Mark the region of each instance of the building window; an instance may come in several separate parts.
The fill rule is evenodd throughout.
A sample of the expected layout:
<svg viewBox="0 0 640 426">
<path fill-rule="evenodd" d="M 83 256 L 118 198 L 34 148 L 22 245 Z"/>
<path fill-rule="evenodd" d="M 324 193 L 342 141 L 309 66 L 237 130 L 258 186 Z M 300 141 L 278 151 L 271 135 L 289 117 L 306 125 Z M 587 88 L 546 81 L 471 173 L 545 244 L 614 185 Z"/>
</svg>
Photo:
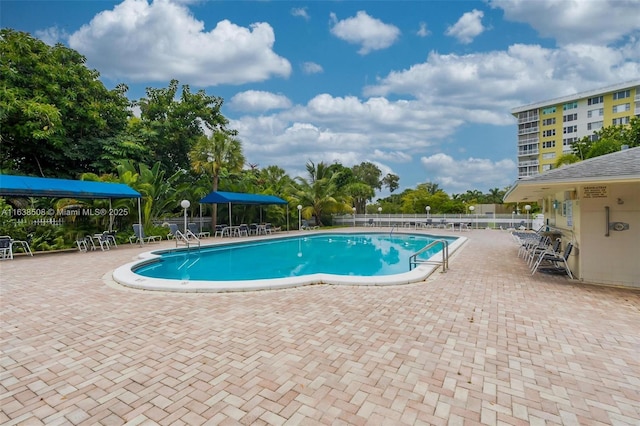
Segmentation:
<svg viewBox="0 0 640 426">
<path fill-rule="evenodd" d="M 571 102 L 563 105 L 563 110 L 568 110 L 575 109 L 579 106 L 577 106 L 577 102 Z"/>
<path fill-rule="evenodd" d="M 625 125 L 630 123 L 630 118 L 628 115 L 627 117 L 615 118 L 611 121 L 614 126 L 619 125 Z"/>
<path fill-rule="evenodd" d="M 555 146 L 555 141 L 544 141 L 543 144 L 543 148 L 554 148 Z"/>
<path fill-rule="evenodd" d="M 594 105 L 603 103 L 603 96 L 596 96 L 598 97 L 589 98 L 588 101 L 588 105 Z"/>
<path fill-rule="evenodd" d="M 577 113 L 573 113 L 575 114 L 571 114 L 563 116 L 563 122 L 565 122 L 574 121 L 578 119 L 578 117 Z"/>
<path fill-rule="evenodd" d="M 543 109 L 542 112 L 543 115 L 552 114 L 556 112 L 556 107 L 554 106 L 552 107 L 548 107 Z"/>
<path fill-rule="evenodd" d="M 630 109 L 630 103 L 624 103 L 626 104 L 615 105 L 613 106 L 612 111 L 613 113 L 617 113 L 629 111 Z"/>
<path fill-rule="evenodd" d="M 570 145 L 578 140 L 578 138 L 576 137 L 571 137 L 569 138 L 564 138 L 563 141 L 563 146 L 572 146 Z"/>
<path fill-rule="evenodd" d="M 589 110 L 587 113 L 587 117 L 590 118 L 600 117 L 604 115 L 604 108 L 601 108 L 597 109 Z"/>
<path fill-rule="evenodd" d="M 556 118 L 550 118 L 548 119 L 544 119 L 542 123 L 545 126 L 554 125 L 556 122 Z"/>
<path fill-rule="evenodd" d="M 563 128 L 563 133 L 565 134 L 572 133 L 576 133 L 577 131 L 577 126 L 568 126 Z"/>
<path fill-rule="evenodd" d="M 542 170 L 543 172 L 546 171 L 550 170 L 554 167 L 550 164 L 543 164 L 542 166 Z"/>
<path fill-rule="evenodd" d="M 595 131 L 601 129 L 603 126 L 603 121 L 597 121 L 599 122 L 595 122 L 589 123 L 587 125 L 587 129 L 591 131 L 591 130 Z"/>
<path fill-rule="evenodd" d="M 627 90 L 616 92 L 613 95 L 613 100 L 628 98 L 630 97 L 630 89 L 627 89 Z"/>
<path fill-rule="evenodd" d="M 542 132 L 542 136 L 545 137 L 555 136 L 556 132 L 555 129 L 550 129 L 552 130 L 546 130 Z"/>
</svg>

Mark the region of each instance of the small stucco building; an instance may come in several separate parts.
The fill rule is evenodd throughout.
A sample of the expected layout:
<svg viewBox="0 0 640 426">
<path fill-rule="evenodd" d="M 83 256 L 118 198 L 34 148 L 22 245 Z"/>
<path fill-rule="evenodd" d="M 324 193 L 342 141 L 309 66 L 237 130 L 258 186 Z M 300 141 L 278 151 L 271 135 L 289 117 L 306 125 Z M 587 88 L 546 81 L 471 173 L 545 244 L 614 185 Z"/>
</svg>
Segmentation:
<svg viewBox="0 0 640 426">
<path fill-rule="evenodd" d="M 575 245 L 567 261 L 575 279 L 588 283 L 612 285 L 640 288 L 640 146 L 554 169 L 532 177 L 518 180 L 504 197 L 504 203 L 525 202 L 538 202 L 542 207 L 545 220 L 545 231 L 553 236 L 561 238 L 563 250 L 570 241 Z"/>
</svg>

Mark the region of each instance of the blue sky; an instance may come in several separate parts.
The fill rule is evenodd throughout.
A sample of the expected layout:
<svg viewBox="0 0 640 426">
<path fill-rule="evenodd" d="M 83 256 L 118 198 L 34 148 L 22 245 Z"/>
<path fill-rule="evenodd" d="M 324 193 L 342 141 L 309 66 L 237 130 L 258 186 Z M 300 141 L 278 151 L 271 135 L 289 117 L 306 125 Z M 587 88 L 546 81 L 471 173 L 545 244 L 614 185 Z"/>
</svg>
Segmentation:
<svg viewBox="0 0 640 426">
<path fill-rule="evenodd" d="M 98 70 L 108 89 L 121 82 L 128 85 L 131 100 L 145 96 L 145 87 L 166 87 L 171 79 L 225 99 L 223 113 L 238 132 L 248 162 L 263 167 L 279 165 L 292 176 L 305 175 L 305 162 L 340 162 L 347 167 L 369 160 L 384 172 L 400 175 L 400 190 L 433 181 L 450 194 L 474 190 L 486 191 L 511 185 L 517 177 L 516 122 L 509 112 L 513 107 L 637 79 L 640 74 L 640 0 L 611 0 L 375 1 L 52 1 L 1 1 L 0 25 L 26 32 L 51 44 L 60 42 L 86 55 L 88 67 Z"/>
</svg>

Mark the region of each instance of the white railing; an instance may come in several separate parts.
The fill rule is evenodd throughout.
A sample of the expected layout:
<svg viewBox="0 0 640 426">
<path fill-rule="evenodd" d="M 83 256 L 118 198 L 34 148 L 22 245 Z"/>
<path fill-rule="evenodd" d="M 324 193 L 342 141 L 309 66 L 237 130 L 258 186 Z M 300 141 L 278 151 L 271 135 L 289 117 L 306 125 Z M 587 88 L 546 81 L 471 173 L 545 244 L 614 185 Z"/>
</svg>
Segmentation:
<svg viewBox="0 0 640 426">
<path fill-rule="evenodd" d="M 42 218 L 38 219 L 30 220 L 30 224 L 37 225 L 43 225 L 62 226 L 65 222 L 65 218 Z M 27 219 L 17 219 L 15 224 L 24 225 L 28 223 Z"/>
<path fill-rule="evenodd" d="M 521 224 L 529 230 L 533 217 L 530 213 L 529 217 L 525 214 L 455 214 L 429 215 L 421 214 L 355 214 L 333 215 L 333 224 L 339 226 L 362 227 L 387 227 L 393 229 L 425 229 L 436 228 L 458 230 L 460 224 L 467 224 L 469 229 L 482 229 L 486 228 L 501 229 L 518 228 Z"/>
</svg>

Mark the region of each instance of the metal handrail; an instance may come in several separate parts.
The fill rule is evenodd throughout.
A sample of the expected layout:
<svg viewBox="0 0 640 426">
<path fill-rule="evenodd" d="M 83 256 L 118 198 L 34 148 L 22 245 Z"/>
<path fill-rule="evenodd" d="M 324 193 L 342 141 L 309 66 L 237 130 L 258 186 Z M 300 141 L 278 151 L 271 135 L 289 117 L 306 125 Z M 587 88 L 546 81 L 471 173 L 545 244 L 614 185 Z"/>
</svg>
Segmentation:
<svg viewBox="0 0 640 426">
<path fill-rule="evenodd" d="M 409 257 L 409 270 L 412 270 L 412 267 L 421 264 L 435 263 L 439 264 L 441 263 L 443 268 L 442 272 L 446 272 L 448 268 L 449 250 L 448 243 L 449 242 L 443 239 L 439 239 L 432 242 L 415 253 Z M 437 244 L 442 244 L 442 253 L 443 257 L 442 262 L 433 261 L 427 260 L 422 261 L 418 261 L 417 256 L 428 250 Z"/>
<path fill-rule="evenodd" d="M 196 241 L 199 248 L 200 246 L 200 239 L 193 233 L 188 228 L 184 234 L 180 231 L 176 231 L 175 235 L 176 247 L 181 243 L 186 245 L 189 249 L 193 241 Z"/>
<path fill-rule="evenodd" d="M 392 234 L 394 229 L 396 229 L 398 225 L 396 224 L 394 224 L 391 229 L 390 233 L 390 237 Z"/>
</svg>

